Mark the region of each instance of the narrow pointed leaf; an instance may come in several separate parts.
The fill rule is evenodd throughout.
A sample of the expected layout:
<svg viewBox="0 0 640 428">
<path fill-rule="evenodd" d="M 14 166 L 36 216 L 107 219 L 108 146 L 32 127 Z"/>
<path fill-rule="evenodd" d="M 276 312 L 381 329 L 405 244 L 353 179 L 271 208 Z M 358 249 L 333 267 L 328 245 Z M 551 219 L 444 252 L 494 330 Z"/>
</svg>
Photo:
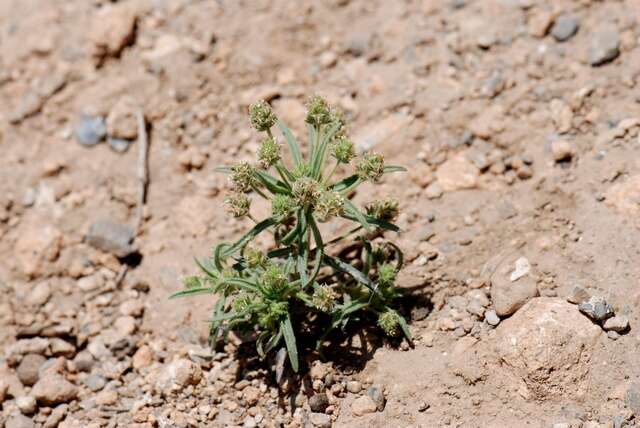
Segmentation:
<svg viewBox="0 0 640 428">
<path fill-rule="evenodd" d="M 297 373 L 299 369 L 298 352 L 296 343 L 296 339 L 291 321 L 289 313 L 285 320 L 281 321 L 281 325 L 289 358 L 293 371 Z"/>
<path fill-rule="evenodd" d="M 231 255 L 235 253 L 247 244 L 251 240 L 256 236 L 271 226 L 276 224 L 280 221 L 279 217 L 274 216 L 266 219 L 257 224 L 246 234 L 232 245 L 222 252 L 221 256 L 226 257 Z"/>
<path fill-rule="evenodd" d="M 384 173 L 402 172 L 406 172 L 408 170 L 402 166 L 388 165 L 384 167 Z"/>
<path fill-rule="evenodd" d="M 302 157 L 301 155 L 300 148 L 295 138 L 288 127 L 282 121 L 278 120 L 277 125 L 280 130 L 285 138 L 286 141 L 290 149 L 295 165 L 299 165 L 302 161 Z"/>
<path fill-rule="evenodd" d="M 367 230 L 370 231 L 372 228 L 365 215 L 349 200 L 345 200 L 346 212 L 350 215 Z"/>
<path fill-rule="evenodd" d="M 290 193 L 286 185 L 286 184 L 267 173 L 263 171 L 257 171 L 256 174 L 257 177 L 264 186 L 273 194 L 288 194 Z"/>
<path fill-rule="evenodd" d="M 399 322 L 401 329 L 406 337 L 409 341 L 412 341 L 412 336 L 408 325 L 404 317 L 400 316 L 399 317 Z"/>
<path fill-rule="evenodd" d="M 355 174 L 345 178 L 342 180 L 335 183 L 331 188 L 332 190 L 337 192 L 341 192 L 355 185 L 359 180 L 359 176 Z"/>
<path fill-rule="evenodd" d="M 377 291 L 374 283 L 360 271 L 354 267 L 349 264 L 342 261 L 336 258 L 329 256 L 325 254 L 324 260 L 334 269 L 347 274 L 360 283 L 364 285 L 377 294 Z"/>
<path fill-rule="evenodd" d="M 175 293 L 169 297 L 171 299 L 191 296 L 195 295 L 206 294 L 211 294 L 215 291 L 212 287 L 200 287 L 198 288 L 192 288 Z"/>
</svg>

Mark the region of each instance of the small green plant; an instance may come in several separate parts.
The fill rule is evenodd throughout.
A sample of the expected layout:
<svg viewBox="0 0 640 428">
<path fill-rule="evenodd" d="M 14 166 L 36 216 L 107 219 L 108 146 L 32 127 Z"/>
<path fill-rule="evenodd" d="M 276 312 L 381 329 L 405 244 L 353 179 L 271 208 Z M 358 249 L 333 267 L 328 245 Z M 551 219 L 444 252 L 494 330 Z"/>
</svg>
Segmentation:
<svg viewBox="0 0 640 428">
<path fill-rule="evenodd" d="M 382 155 L 367 152 L 356 163 L 354 173 L 340 180 L 333 180 L 338 167 L 347 167 L 356 157 L 354 144 L 346 137 L 343 116 L 318 95 L 309 100 L 306 121 L 309 141 L 308 154 L 304 157 L 296 140 L 285 124 L 279 121 L 269 105 L 262 100 L 250 107 L 251 126 L 265 135 L 257 154 L 258 164 L 243 162 L 219 170 L 229 174 L 235 191 L 224 200 L 229 212 L 236 217 L 249 217 L 257 224 L 235 243 L 222 243 L 216 246 L 211 257 L 202 261 L 195 259 L 203 273 L 184 279 L 185 289 L 172 297 L 212 294 L 218 296 L 211 321 L 211 340 L 215 341 L 233 330 L 255 333 L 257 351 L 262 359 L 273 350 L 286 348 L 292 370 L 298 372 L 300 336 L 315 342 L 315 349 L 320 350 L 328 333 L 354 320 L 375 322 L 387 335 L 393 336 L 402 333 L 411 341 L 409 329 L 405 320 L 393 307 L 401 293 L 395 286 L 396 275 L 402 266 L 402 253 L 396 245 L 381 239 L 384 231 L 399 231 L 392 222 L 398 213 L 398 203 L 390 199 L 372 202 L 361 210 L 350 201 L 355 189 L 365 181 L 378 182 L 384 173 L 406 171 L 403 167 L 385 165 Z M 329 240 L 321 235 L 319 223 L 340 219 L 355 223 L 347 233 Z M 272 202 L 272 216 L 258 222 L 250 213 L 251 200 L 247 194 L 252 192 Z M 358 254 L 351 257 L 332 255 L 331 249 L 344 241 L 359 248 Z M 269 230 L 274 244 L 266 252 L 250 244 L 256 236 Z M 274 125 L 279 129 L 290 151 L 291 162 L 284 162 L 282 147 L 272 132 Z"/>
</svg>

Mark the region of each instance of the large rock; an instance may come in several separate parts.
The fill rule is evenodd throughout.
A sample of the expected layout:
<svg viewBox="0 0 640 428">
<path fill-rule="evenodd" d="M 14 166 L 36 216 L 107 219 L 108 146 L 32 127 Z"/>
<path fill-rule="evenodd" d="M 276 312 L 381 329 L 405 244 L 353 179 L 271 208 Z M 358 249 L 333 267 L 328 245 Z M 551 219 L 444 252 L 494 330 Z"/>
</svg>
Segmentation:
<svg viewBox="0 0 640 428">
<path fill-rule="evenodd" d="M 506 259 L 499 264 L 491 279 L 491 295 L 495 311 L 498 316 L 503 317 L 511 315 L 524 305 L 527 301 L 538 295 L 537 284 L 531 273 L 530 269 L 523 268 L 523 265 L 528 265 L 528 263 L 523 263 L 524 258 L 516 258 L 512 257 Z"/>
<path fill-rule="evenodd" d="M 32 390 L 32 394 L 36 399 L 40 405 L 49 406 L 54 406 L 62 403 L 66 403 L 76 398 L 78 394 L 78 388 L 66 380 L 62 375 L 55 373 L 50 373 L 39 380 L 34 386 Z"/>
<path fill-rule="evenodd" d="M 531 300 L 512 317 L 502 322 L 496 330 L 497 335 L 495 340 L 496 350 L 502 362 L 512 370 L 512 374 L 521 379 L 531 394 L 537 399 L 544 399 L 555 396 L 578 395 L 582 392 L 583 382 L 588 372 L 588 363 L 601 329 L 579 313 L 577 307 L 559 298 L 540 297 Z"/>
</svg>

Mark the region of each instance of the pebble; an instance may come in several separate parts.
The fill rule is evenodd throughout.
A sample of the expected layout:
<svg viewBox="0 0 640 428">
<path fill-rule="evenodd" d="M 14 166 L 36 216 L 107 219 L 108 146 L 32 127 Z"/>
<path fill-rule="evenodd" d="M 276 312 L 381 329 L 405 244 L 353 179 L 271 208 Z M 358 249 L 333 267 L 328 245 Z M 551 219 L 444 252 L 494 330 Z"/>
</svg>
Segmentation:
<svg viewBox="0 0 640 428">
<path fill-rule="evenodd" d="M 528 260 L 524 257 L 521 257 L 516 260 L 515 265 L 515 270 L 511 273 L 510 277 L 510 281 L 514 282 L 526 275 L 531 271 L 531 266 Z"/>
<path fill-rule="evenodd" d="M 87 146 L 93 146 L 101 142 L 106 137 L 107 133 L 106 125 L 104 119 L 98 116 L 95 117 L 87 115 L 81 115 L 79 120 L 74 129 L 74 134 L 77 141 L 81 144 Z"/>
<path fill-rule="evenodd" d="M 17 369 L 17 375 L 21 383 L 26 386 L 33 386 L 38 380 L 39 370 L 41 366 L 46 362 L 46 358 L 41 355 L 37 354 L 26 354 L 22 359 Z"/>
<path fill-rule="evenodd" d="M 377 411 L 383 411 L 385 407 L 386 403 L 386 398 L 384 394 L 384 388 L 380 385 L 373 385 L 367 389 L 367 395 L 371 398 L 376 405 Z"/>
<path fill-rule="evenodd" d="M 618 315 L 610 318 L 605 321 L 603 325 L 604 330 L 609 331 L 614 331 L 620 333 L 628 329 L 629 327 L 629 318 L 624 315 Z"/>
<path fill-rule="evenodd" d="M 55 373 L 51 373 L 40 379 L 33 387 L 31 392 L 40 405 L 49 406 L 68 402 L 76 398 L 78 394 L 78 388 L 65 379 L 62 375 Z"/>
<path fill-rule="evenodd" d="M 361 416 L 367 414 L 376 412 L 377 408 L 376 404 L 368 395 L 359 397 L 352 402 L 351 407 L 352 412 L 356 416 Z"/>
<path fill-rule="evenodd" d="M 132 244 L 135 234 L 132 228 L 126 225 L 109 221 L 97 221 L 91 225 L 90 229 L 85 239 L 88 244 L 100 250 L 111 253 L 120 258 L 128 256 L 134 252 L 134 248 Z"/>
<path fill-rule="evenodd" d="M 318 393 L 309 398 L 309 406 L 312 411 L 315 412 L 323 413 L 329 405 L 328 396 L 324 393 Z"/>
<path fill-rule="evenodd" d="M 579 26 L 579 22 L 577 18 L 571 15 L 560 15 L 555 21 L 553 26 L 551 30 L 551 34 L 558 42 L 563 42 L 568 40 L 575 35 L 578 30 Z"/>
<path fill-rule="evenodd" d="M 135 34 L 135 30 L 137 18 L 132 8 L 119 3 L 110 7 L 103 8 L 95 15 L 90 27 L 89 39 L 92 43 L 92 54 L 98 64 L 102 63 L 105 57 L 110 56 L 118 56 L 125 47 L 134 41 Z"/>
<path fill-rule="evenodd" d="M 485 309 L 481 303 L 477 300 L 476 299 L 472 299 L 469 303 L 466 308 L 467 312 L 477 316 L 478 318 L 482 319 L 485 313 Z"/>
<path fill-rule="evenodd" d="M 132 143 L 132 141 L 122 139 L 114 138 L 109 137 L 107 141 L 111 149 L 118 153 L 123 153 L 127 151 Z"/>
<path fill-rule="evenodd" d="M 35 426 L 34 422 L 29 418 L 21 414 L 14 414 L 9 416 L 5 422 L 4 425 L 5 428 L 34 428 Z"/>
<path fill-rule="evenodd" d="M 485 313 L 485 319 L 489 325 L 493 326 L 497 326 L 500 322 L 501 321 L 497 314 L 496 314 L 495 310 L 490 310 Z"/>
<path fill-rule="evenodd" d="M 84 383 L 92 392 L 96 392 L 101 390 L 105 387 L 106 383 L 106 380 L 102 376 L 95 374 L 91 374 L 91 375 L 87 377 L 84 381 Z"/>
<path fill-rule="evenodd" d="M 624 401 L 627 406 L 633 413 L 636 417 L 640 416 L 640 383 L 636 382 L 632 382 L 626 392 Z"/>
<path fill-rule="evenodd" d="M 95 362 L 95 361 L 91 353 L 87 350 L 83 350 L 76 355 L 73 361 L 78 371 L 90 372 Z"/>
<path fill-rule="evenodd" d="M 37 406 L 36 399 L 31 396 L 27 395 L 25 396 L 21 396 L 16 399 L 16 404 L 19 409 L 22 413 L 26 415 L 30 415 L 36 412 Z"/>
<path fill-rule="evenodd" d="M 362 389 L 361 383 L 357 381 L 350 381 L 346 383 L 346 388 L 348 392 L 356 394 L 360 392 Z"/>
<path fill-rule="evenodd" d="M 608 331 L 607 333 L 607 337 L 612 340 L 616 340 L 620 337 L 619 333 L 618 333 L 614 331 Z"/>
<path fill-rule="evenodd" d="M 132 365 L 134 369 L 139 370 L 149 366 L 153 363 L 154 355 L 153 350 L 149 346 L 145 345 L 138 349 L 135 353 L 132 358 Z"/>
<path fill-rule="evenodd" d="M 593 296 L 587 301 L 579 304 L 578 309 L 583 313 L 593 320 L 597 321 L 601 321 L 611 317 L 615 314 L 614 313 L 612 306 L 605 301 L 603 297 L 597 296 Z"/>
<path fill-rule="evenodd" d="M 567 301 L 574 304 L 577 304 L 588 301 L 591 296 L 581 285 L 577 285 L 573 287 L 570 293 L 567 297 Z"/>
<path fill-rule="evenodd" d="M 137 111 L 139 108 L 134 99 L 128 96 L 124 96 L 117 101 L 108 114 L 106 120 L 106 126 L 109 137 L 116 140 L 125 141 L 127 145 L 129 141 L 134 140 L 138 137 Z"/>
<path fill-rule="evenodd" d="M 598 66 L 603 65 L 615 59 L 619 54 L 620 36 L 617 30 L 613 29 L 606 29 L 598 32 L 594 35 L 588 53 L 588 61 L 591 66 Z"/>
<path fill-rule="evenodd" d="M 331 418 L 328 414 L 320 413 L 313 412 L 309 414 L 309 421 L 313 426 L 321 428 L 331 428 L 332 424 Z"/>
<path fill-rule="evenodd" d="M 183 358 L 165 365 L 162 369 L 157 377 L 155 384 L 157 390 L 163 392 L 176 391 L 180 391 L 190 385 L 197 385 L 202 378 L 202 371 L 200 367 L 189 360 Z"/>
<path fill-rule="evenodd" d="M 424 401 L 421 401 L 418 406 L 418 410 L 419 412 L 423 412 L 429 409 L 431 405 Z"/>
<path fill-rule="evenodd" d="M 554 161 L 557 162 L 569 161 L 574 155 L 574 151 L 573 147 L 570 143 L 565 140 L 554 140 L 551 144 L 551 151 Z"/>
</svg>

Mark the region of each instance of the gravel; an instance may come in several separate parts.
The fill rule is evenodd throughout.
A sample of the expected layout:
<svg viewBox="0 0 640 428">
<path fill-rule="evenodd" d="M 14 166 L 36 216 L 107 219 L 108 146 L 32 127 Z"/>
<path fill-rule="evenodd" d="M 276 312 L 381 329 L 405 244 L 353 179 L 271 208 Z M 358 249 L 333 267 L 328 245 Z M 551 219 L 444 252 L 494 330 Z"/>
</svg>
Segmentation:
<svg viewBox="0 0 640 428">
<path fill-rule="evenodd" d="M 588 61 L 591 66 L 598 66 L 603 65 L 617 58 L 620 52 L 619 50 L 620 44 L 620 36 L 617 30 L 613 29 L 606 29 L 599 32 L 594 35 L 588 53 Z"/>
<path fill-rule="evenodd" d="M 98 116 L 81 115 L 81 116 L 75 127 L 74 134 L 77 142 L 85 146 L 93 146 L 101 142 L 106 137 L 107 133 L 106 125 L 104 119 Z"/>
<path fill-rule="evenodd" d="M 554 24 L 551 30 L 551 34 L 557 41 L 562 42 L 566 41 L 573 37 L 577 32 L 579 27 L 579 23 L 578 19 L 574 16 L 570 15 L 561 15 L 556 19 Z"/>
</svg>

